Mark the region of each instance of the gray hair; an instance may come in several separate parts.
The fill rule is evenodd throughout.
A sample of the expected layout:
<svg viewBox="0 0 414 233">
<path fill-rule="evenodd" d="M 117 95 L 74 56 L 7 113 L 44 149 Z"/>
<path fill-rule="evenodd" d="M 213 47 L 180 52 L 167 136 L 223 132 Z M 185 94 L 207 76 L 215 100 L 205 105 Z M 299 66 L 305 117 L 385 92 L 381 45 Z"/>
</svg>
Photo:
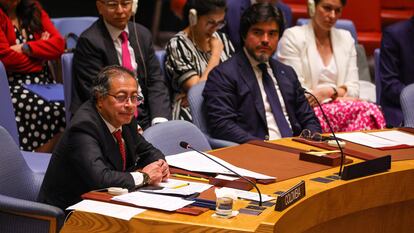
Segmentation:
<svg viewBox="0 0 414 233">
<path fill-rule="evenodd" d="M 126 74 L 130 76 L 136 80 L 137 82 L 137 88 L 139 88 L 138 86 L 138 82 L 135 78 L 135 73 L 124 67 L 117 65 L 112 65 L 104 68 L 99 72 L 97 76 L 93 81 L 91 89 L 91 97 L 93 102 L 96 103 L 97 100 L 99 96 L 104 97 L 108 95 L 110 89 L 110 85 L 112 81 L 112 79 L 121 75 Z"/>
</svg>

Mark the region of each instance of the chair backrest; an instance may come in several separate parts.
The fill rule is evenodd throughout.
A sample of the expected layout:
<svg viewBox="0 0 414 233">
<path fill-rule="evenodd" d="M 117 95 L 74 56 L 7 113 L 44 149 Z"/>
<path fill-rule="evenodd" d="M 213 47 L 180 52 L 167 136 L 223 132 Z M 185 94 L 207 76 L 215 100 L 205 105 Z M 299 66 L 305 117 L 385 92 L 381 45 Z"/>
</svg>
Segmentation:
<svg viewBox="0 0 414 233">
<path fill-rule="evenodd" d="M 69 125 L 70 120 L 71 116 L 70 107 L 71 101 L 72 81 L 72 71 L 73 57 L 73 53 L 66 53 L 62 55 L 61 59 L 62 71 L 62 75 L 64 90 L 64 94 L 65 114 L 67 126 Z"/>
<path fill-rule="evenodd" d="M 336 28 L 347 30 L 350 32 L 356 43 L 358 42 L 358 39 L 356 29 L 354 24 L 351 20 L 345 19 L 338 19 L 335 25 Z M 308 23 L 310 19 L 308 18 L 301 18 L 297 20 L 297 25 L 299 25 L 300 26 Z"/>
<path fill-rule="evenodd" d="M 0 194 L 26 200 L 35 201 L 37 197 L 43 177 L 44 175 L 36 174 L 28 167 L 17 145 L 6 129 L 0 126 L 0 146 L 1 150 L 0 157 Z"/>
<path fill-rule="evenodd" d="M 376 94 L 376 103 L 379 104 L 380 104 L 381 96 L 381 86 L 380 67 L 380 49 L 378 48 L 374 50 L 374 74 L 375 78 Z"/>
<path fill-rule="evenodd" d="M 0 125 L 6 128 L 6 129 L 12 137 L 15 143 L 19 145 L 19 138 L 16 121 L 15 116 L 14 108 L 12 102 L 9 86 L 7 74 L 4 66 L 2 62 L 0 60 L 0 104 L 1 108 L 0 113 Z"/>
<path fill-rule="evenodd" d="M 205 116 L 206 116 L 205 111 L 204 104 L 203 106 L 204 99 L 202 95 L 205 86 L 205 82 L 199 82 L 199 83 L 191 87 L 187 94 L 187 97 L 189 104 L 191 112 L 193 124 L 195 124 L 204 134 L 209 135 Z"/>
<path fill-rule="evenodd" d="M 167 121 L 169 122 L 160 123 L 150 127 L 144 131 L 143 135 L 146 140 L 152 144 L 166 155 L 171 155 L 187 151 L 185 148 L 180 147 L 179 143 L 183 141 L 187 142 L 195 148 L 202 151 L 206 151 L 211 150 L 209 143 L 204 135 L 196 126 L 191 123 L 187 121 L 179 120 Z"/>
<path fill-rule="evenodd" d="M 91 26 L 93 22 L 94 22 L 99 18 L 95 17 L 63 17 L 61 18 L 53 18 L 52 21 L 53 22 L 55 26 L 61 34 L 63 36 L 66 38 L 66 48 L 68 49 L 72 49 L 76 47 L 77 37 L 86 29 Z M 75 38 L 71 38 L 69 35 L 75 35 Z"/>
<path fill-rule="evenodd" d="M 400 101 L 403 114 L 404 118 L 404 126 L 414 128 L 414 84 L 410 84 L 403 89 L 400 96 Z"/>
<path fill-rule="evenodd" d="M 355 24 L 357 31 L 374 32 L 381 32 L 381 11 L 380 0 L 373 0 L 365 1 L 351 0 L 353 1 L 348 1 L 342 13 L 342 19 L 348 19 L 352 20 Z"/>
</svg>

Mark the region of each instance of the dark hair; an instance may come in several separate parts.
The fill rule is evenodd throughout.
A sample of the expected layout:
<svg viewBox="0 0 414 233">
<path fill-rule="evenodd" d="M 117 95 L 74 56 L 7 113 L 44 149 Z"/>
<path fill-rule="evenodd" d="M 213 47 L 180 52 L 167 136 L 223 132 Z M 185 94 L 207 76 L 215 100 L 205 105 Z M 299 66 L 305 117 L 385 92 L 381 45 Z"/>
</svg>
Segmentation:
<svg viewBox="0 0 414 233">
<path fill-rule="evenodd" d="M 187 1 L 183 9 L 183 21 L 185 26 L 189 26 L 189 13 L 190 9 L 195 9 L 197 12 L 197 17 L 201 16 L 206 15 L 220 9 L 224 9 L 225 10 L 227 9 L 226 4 L 226 0 L 187 0 Z"/>
<path fill-rule="evenodd" d="M 43 26 L 41 20 L 41 7 L 39 2 L 32 0 L 21 0 L 18 4 L 16 8 L 16 14 L 17 18 L 21 21 L 21 27 L 26 29 L 30 32 L 35 33 L 41 33 L 43 30 Z M 0 5 L 0 8 L 6 13 L 7 9 L 2 5 Z"/>
<path fill-rule="evenodd" d="M 340 1 L 343 7 L 344 6 L 345 6 L 347 2 L 347 0 L 340 0 Z M 315 6 L 319 4 L 320 2 L 321 1 L 323 0 L 315 0 L 314 0 Z"/>
<path fill-rule="evenodd" d="M 244 41 L 251 26 L 260 23 L 264 22 L 275 21 L 279 28 L 279 38 L 283 34 L 284 26 L 284 21 L 279 9 L 268 3 L 258 3 L 249 7 L 243 14 L 241 18 L 240 29 L 240 34 L 242 43 L 244 44 Z"/>
<path fill-rule="evenodd" d="M 113 78 L 122 74 L 127 74 L 133 78 L 135 79 L 135 73 L 124 67 L 117 65 L 113 65 L 105 67 L 98 73 L 97 77 L 93 80 L 91 91 L 91 94 L 92 100 L 96 103 L 98 95 L 104 97 L 108 95 L 110 89 L 110 85 Z M 138 86 L 138 82 L 137 80 L 137 84 Z"/>
</svg>

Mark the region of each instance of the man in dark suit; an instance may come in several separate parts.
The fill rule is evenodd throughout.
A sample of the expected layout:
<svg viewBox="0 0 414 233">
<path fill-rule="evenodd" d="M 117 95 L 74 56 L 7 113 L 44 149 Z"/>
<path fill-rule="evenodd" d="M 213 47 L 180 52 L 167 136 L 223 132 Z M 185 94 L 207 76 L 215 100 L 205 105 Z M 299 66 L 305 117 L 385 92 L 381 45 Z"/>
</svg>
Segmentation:
<svg viewBox="0 0 414 233">
<path fill-rule="evenodd" d="M 241 20 L 241 37 L 244 43 L 243 49 L 227 61 L 218 66 L 210 73 L 203 93 L 209 126 L 212 136 L 216 138 L 242 143 L 256 139 L 263 140 L 270 140 L 282 137 L 298 136 L 305 128 L 317 133 L 321 131 L 320 124 L 308 102 L 301 86 L 293 69 L 271 58 L 276 49 L 279 37 L 279 30 L 282 20 L 280 16 L 274 9 L 272 5 L 266 4 L 256 4 L 247 9 Z"/>
<path fill-rule="evenodd" d="M 99 73 L 91 88 L 94 94 L 91 99 L 82 105 L 72 119 L 70 127 L 66 129 L 62 138 L 54 151 L 49 165 L 38 197 L 38 201 L 46 203 L 65 209 L 81 200 L 81 195 L 92 190 L 113 187 L 120 187 L 132 190 L 136 187 L 157 183 L 162 180 L 166 180 L 169 175 L 169 169 L 163 154 L 144 139 L 138 132 L 137 123 L 134 117 L 134 112 L 141 99 L 136 79 L 131 71 L 119 66 L 109 66 Z"/>
<path fill-rule="evenodd" d="M 90 89 L 93 79 L 100 70 L 105 66 L 117 64 L 128 68 L 136 72 L 138 81 L 145 99 L 144 104 L 140 105 L 138 121 L 139 125 L 144 129 L 148 128 L 152 124 L 159 123 L 171 118 L 171 109 L 168 90 L 166 83 L 162 75 L 159 62 L 155 55 L 152 43 L 152 39 L 149 31 L 141 25 L 129 21 L 132 13 L 132 1 L 126 1 L 98 0 L 96 3 L 100 16 L 98 20 L 79 37 L 73 60 L 73 81 L 71 111 L 74 114 L 81 104 L 89 99 L 90 95 Z M 126 37 L 122 37 L 125 33 Z"/>
<path fill-rule="evenodd" d="M 261 3 L 268 2 L 275 6 L 275 7 L 279 9 L 282 14 L 284 20 L 283 23 L 283 30 L 291 26 L 292 26 L 292 12 L 289 6 L 285 4 L 280 0 L 227 0 L 226 5 L 227 3 L 227 10 L 225 18 L 226 24 L 223 30 L 229 37 L 236 51 L 238 51 L 243 47 L 241 40 L 239 31 L 240 29 L 240 20 L 242 16 L 246 9 L 250 7 L 254 3 Z"/>
<path fill-rule="evenodd" d="M 381 47 L 380 60 L 381 94 L 381 98 L 380 102 L 388 125 L 397 127 L 401 125 L 403 120 L 403 116 L 400 103 L 400 94 L 404 87 L 410 84 L 414 83 L 414 67 L 413 63 L 414 59 L 414 16 L 410 19 L 397 23 L 386 28 L 383 32 Z"/>
</svg>

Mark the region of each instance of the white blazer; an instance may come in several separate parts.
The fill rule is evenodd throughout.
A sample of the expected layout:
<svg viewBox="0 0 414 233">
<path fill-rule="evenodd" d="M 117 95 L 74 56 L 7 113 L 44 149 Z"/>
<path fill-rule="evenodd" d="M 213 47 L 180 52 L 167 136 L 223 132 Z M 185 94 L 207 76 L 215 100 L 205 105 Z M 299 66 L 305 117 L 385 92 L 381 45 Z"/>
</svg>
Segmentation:
<svg viewBox="0 0 414 233">
<path fill-rule="evenodd" d="M 319 79 L 318 73 L 317 56 L 318 58 L 314 32 L 310 21 L 307 25 L 297 26 L 288 29 L 284 32 L 282 37 L 279 42 L 277 54 L 278 60 L 293 67 L 297 74 L 299 80 L 304 88 L 311 90 L 317 87 Z M 337 66 L 338 76 L 336 83 L 338 87 L 344 85 L 347 87 L 347 96 L 354 97 L 359 97 L 359 82 L 356 54 L 355 44 L 354 40 L 349 32 L 343 29 L 331 28 L 331 39 L 333 50 L 333 55 Z"/>
</svg>

